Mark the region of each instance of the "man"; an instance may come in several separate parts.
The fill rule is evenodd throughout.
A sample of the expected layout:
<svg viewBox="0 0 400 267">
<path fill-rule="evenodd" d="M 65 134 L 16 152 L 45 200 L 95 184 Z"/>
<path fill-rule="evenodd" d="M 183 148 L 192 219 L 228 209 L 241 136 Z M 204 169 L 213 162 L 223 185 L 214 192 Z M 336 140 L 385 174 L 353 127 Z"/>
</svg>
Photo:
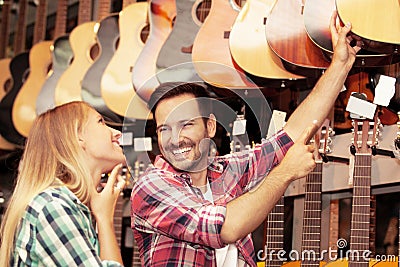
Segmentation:
<svg viewBox="0 0 400 267">
<path fill-rule="evenodd" d="M 284 128 L 271 138 L 263 141 L 253 149 L 238 154 L 219 157 L 210 154 L 210 142 L 216 131 L 216 119 L 208 107 L 208 96 L 204 88 L 193 83 L 168 83 L 160 85 L 153 94 L 148 104 L 153 113 L 156 123 L 159 146 L 161 153 L 154 162 L 154 168 L 149 168 L 134 186 L 131 197 L 132 205 L 132 226 L 138 245 L 143 266 L 256 266 L 254 248 L 249 234 L 260 225 L 293 180 L 306 176 L 314 168 L 313 147 L 306 144 L 327 116 L 333 105 L 355 60 L 356 53 L 360 50 L 359 46 L 352 47 L 346 35 L 350 30 L 350 24 L 343 27 L 336 25 L 336 11 L 332 17 L 330 26 L 334 51 L 332 63 L 307 97 L 290 117 Z"/>
</svg>

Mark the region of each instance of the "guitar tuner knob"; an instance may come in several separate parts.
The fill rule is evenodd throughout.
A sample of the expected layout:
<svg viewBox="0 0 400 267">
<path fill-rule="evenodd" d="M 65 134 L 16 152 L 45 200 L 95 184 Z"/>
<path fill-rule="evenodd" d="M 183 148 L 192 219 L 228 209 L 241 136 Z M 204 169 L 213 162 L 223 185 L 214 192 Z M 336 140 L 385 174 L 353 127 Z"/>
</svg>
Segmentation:
<svg viewBox="0 0 400 267">
<path fill-rule="evenodd" d="M 400 150 L 400 138 L 396 138 L 394 141 L 395 147 L 397 150 Z"/>
<path fill-rule="evenodd" d="M 356 151 L 355 145 L 354 144 L 350 146 L 350 151 L 352 155 L 355 155 Z"/>
<path fill-rule="evenodd" d="M 375 156 L 377 153 L 377 149 L 375 145 L 371 147 L 371 151 L 373 156 Z"/>
</svg>

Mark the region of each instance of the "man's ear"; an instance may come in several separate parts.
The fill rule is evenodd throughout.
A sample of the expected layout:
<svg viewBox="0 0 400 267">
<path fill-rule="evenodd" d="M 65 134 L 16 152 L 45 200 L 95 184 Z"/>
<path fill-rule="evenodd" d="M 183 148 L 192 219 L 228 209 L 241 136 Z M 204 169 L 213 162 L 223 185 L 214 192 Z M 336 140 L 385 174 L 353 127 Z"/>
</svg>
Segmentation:
<svg viewBox="0 0 400 267">
<path fill-rule="evenodd" d="M 216 130 L 216 118 L 214 114 L 212 112 L 209 116 L 208 120 L 207 121 L 207 129 L 209 137 L 212 138 L 215 136 Z"/>
</svg>

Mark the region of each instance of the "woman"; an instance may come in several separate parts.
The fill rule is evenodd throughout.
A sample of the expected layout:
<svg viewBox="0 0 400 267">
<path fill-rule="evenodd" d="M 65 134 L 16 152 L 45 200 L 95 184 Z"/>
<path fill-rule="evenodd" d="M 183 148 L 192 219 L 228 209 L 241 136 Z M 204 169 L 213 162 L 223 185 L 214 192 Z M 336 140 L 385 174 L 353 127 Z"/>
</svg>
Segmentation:
<svg viewBox="0 0 400 267">
<path fill-rule="evenodd" d="M 120 132 L 107 126 L 100 114 L 85 102 L 72 102 L 57 107 L 40 115 L 32 126 L 19 167 L 19 172 L 15 189 L 9 203 L 1 228 L 0 266 L 122 266 L 122 260 L 113 229 L 113 217 L 116 201 L 125 183 L 120 173 L 125 158 L 119 143 Z M 110 173 L 103 190 L 98 192 L 101 176 L 105 173 Z M 91 213 L 95 218 L 97 231 L 95 231 L 91 218 Z"/>
</svg>

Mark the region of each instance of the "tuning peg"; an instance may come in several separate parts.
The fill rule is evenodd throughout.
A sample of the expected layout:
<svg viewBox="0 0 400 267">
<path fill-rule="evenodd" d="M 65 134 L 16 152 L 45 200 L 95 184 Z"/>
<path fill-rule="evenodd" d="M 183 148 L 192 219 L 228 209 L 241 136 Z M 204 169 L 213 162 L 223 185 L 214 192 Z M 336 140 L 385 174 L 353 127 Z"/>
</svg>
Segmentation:
<svg viewBox="0 0 400 267">
<path fill-rule="evenodd" d="M 354 144 L 350 146 L 350 151 L 352 155 L 355 155 L 356 151 L 355 145 Z"/>
</svg>

